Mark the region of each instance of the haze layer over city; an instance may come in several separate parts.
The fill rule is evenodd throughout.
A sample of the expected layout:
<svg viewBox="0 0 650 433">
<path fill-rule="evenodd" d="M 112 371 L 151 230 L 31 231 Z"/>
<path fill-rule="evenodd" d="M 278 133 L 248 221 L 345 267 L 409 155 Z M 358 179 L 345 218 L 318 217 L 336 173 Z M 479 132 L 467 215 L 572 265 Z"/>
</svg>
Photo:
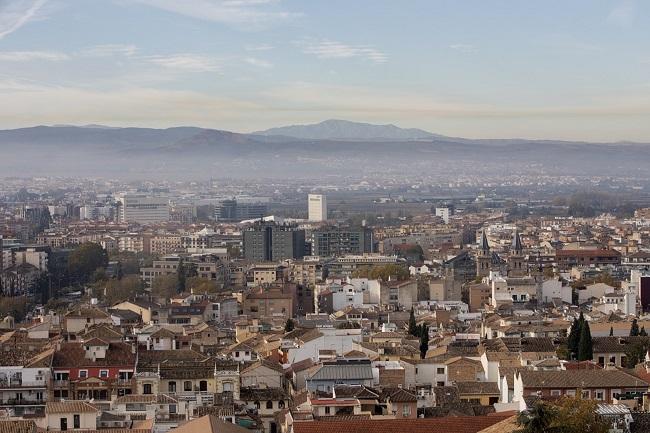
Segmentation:
<svg viewBox="0 0 650 433">
<path fill-rule="evenodd" d="M 650 85 L 650 3 L 642 1 L 388 0 L 0 0 L 0 432 L 209 433 L 429 432 L 460 433 L 633 433 L 650 431 Z"/>
</svg>

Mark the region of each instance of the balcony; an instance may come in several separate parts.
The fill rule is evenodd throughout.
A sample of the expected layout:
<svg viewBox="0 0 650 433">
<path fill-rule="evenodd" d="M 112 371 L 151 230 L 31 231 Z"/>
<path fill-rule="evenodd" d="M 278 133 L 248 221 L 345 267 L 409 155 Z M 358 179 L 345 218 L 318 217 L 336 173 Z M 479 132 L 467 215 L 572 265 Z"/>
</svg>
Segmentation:
<svg viewBox="0 0 650 433">
<path fill-rule="evenodd" d="M 58 388 L 68 388 L 69 386 L 69 380 L 53 380 L 52 383 L 53 387 Z"/>
<path fill-rule="evenodd" d="M 26 388 L 46 388 L 47 386 L 46 381 L 24 381 L 20 379 L 13 379 L 11 380 L 0 380 L 0 389 Z"/>
<path fill-rule="evenodd" d="M 0 405 L 5 406 L 41 406 L 46 404 L 46 400 L 42 399 L 26 400 L 28 399 L 5 399 L 7 400 L 0 401 Z"/>
</svg>

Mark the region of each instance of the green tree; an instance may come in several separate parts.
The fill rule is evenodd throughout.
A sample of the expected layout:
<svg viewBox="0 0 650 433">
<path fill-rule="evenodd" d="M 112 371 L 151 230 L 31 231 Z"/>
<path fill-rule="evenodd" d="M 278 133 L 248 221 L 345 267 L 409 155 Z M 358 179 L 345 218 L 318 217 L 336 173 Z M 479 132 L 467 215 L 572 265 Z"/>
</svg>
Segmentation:
<svg viewBox="0 0 650 433">
<path fill-rule="evenodd" d="M 87 242 L 76 247 L 70 254 L 68 260 L 68 270 L 73 280 L 80 284 L 84 284 L 90 280 L 94 272 L 99 268 L 105 268 L 108 263 L 108 256 L 105 250 L 97 243 Z"/>
<path fill-rule="evenodd" d="M 0 297 L 0 319 L 10 315 L 14 318 L 16 323 L 23 321 L 27 312 L 29 308 L 28 298 L 24 296 L 20 296 L 18 297 Z"/>
<path fill-rule="evenodd" d="M 556 422 L 558 411 L 556 407 L 543 401 L 537 401 L 530 410 L 519 413 L 517 421 L 522 428 L 517 431 L 520 433 L 549 433 L 555 430 L 550 429 L 554 422 Z"/>
<path fill-rule="evenodd" d="M 177 287 L 177 276 L 173 274 L 168 275 L 162 275 L 155 278 L 152 283 L 151 290 L 152 295 L 162 299 L 169 299 L 176 293 Z"/>
<path fill-rule="evenodd" d="M 637 319 L 635 317 L 632 322 L 629 335 L 632 336 L 638 336 L 640 331 L 639 330 Z"/>
<path fill-rule="evenodd" d="M 577 354 L 580 337 L 581 328 L 580 324 L 581 322 L 576 318 L 574 318 L 569 335 L 567 341 L 567 349 L 571 360 Z"/>
<path fill-rule="evenodd" d="M 639 333 L 639 336 L 642 336 L 647 337 L 648 335 L 648 333 L 646 331 L 644 326 L 643 325 Z"/>
<path fill-rule="evenodd" d="M 584 321 L 581 327 L 580 339 L 578 349 L 578 361 L 593 360 L 593 344 L 588 321 Z"/>
<path fill-rule="evenodd" d="M 285 332 L 290 332 L 294 330 L 295 328 L 295 326 L 294 322 L 292 318 L 288 318 L 285 324 Z"/>
<path fill-rule="evenodd" d="M 120 280 L 116 279 L 112 279 L 98 283 L 97 285 L 103 295 L 104 301 L 109 305 L 113 305 L 122 301 L 133 298 L 145 292 L 142 280 L 138 276 L 132 275 L 125 277 Z"/>
<path fill-rule="evenodd" d="M 519 433 L 607 433 L 611 425 L 596 413 L 598 402 L 591 400 L 584 400 L 579 397 L 565 397 L 552 403 L 541 401 L 536 402 L 530 410 L 520 413 L 518 417 L 518 423 L 521 428 L 515 432 Z"/>
<path fill-rule="evenodd" d="M 183 259 L 181 258 L 178 265 L 177 270 L 177 282 L 176 289 L 177 293 L 182 293 L 185 291 L 186 287 L 186 279 L 187 277 Z"/>
<path fill-rule="evenodd" d="M 424 359 L 428 350 L 429 346 L 429 342 L 428 327 L 427 325 L 422 325 L 421 329 L 420 340 L 420 353 L 421 359 Z"/>
<path fill-rule="evenodd" d="M 198 294 L 213 294 L 217 293 L 218 289 L 216 282 L 212 280 L 206 278 L 196 277 L 188 277 L 186 286 L 187 285 L 193 293 Z"/>
<path fill-rule="evenodd" d="M 560 433 L 607 433 L 611 427 L 608 421 L 604 419 L 596 413 L 598 405 L 598 401 L 584 399 L 577 397 L 565 397 L 556 402 L 557 414 L 551 426 L 554 430 Z"/>
<path fill-rule="evenodd" d="M 647 351 L 650 349 L 650 345 L 648 341 L 645 342 L 637 342 L 630 344 L 626 345 L 625 350 L 625 359 L 626 363 L 625 367 L 630 368 L 635 368 L 638 363 L 644 362 Z"/>
<path fill-rule="evenodd" d="M 417 331 L 417 325 L 413 307 L 411 309 L 409 319 L 408 329 L 408 333 L 411 335 L 415 336 Z"/>
<path fill-rule="evenodd" d="M 389 279 L 396 280 L 405 280 L 410 278 L 410 273 L 405 267 L 395 264 L 385 264 L 387 265 L 365 266 L 359 268 L 352 273 L 353 277 L 358 278 L 380 279 L 387 282 Z"/>
</svg>

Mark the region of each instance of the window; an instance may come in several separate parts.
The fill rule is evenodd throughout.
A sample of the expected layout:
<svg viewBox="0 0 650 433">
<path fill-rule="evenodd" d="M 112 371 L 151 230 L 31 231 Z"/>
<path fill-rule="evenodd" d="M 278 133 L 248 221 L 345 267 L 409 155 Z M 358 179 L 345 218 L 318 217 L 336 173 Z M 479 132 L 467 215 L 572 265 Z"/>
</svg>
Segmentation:
<svg viewBox="0 0 650 433">
<path fill-rule="evenodd" d="M 226 392 L 232 392 L 233 388 L 233 386 L 231 382 L 224 382 L 223 385 L 223 391 Z"/>
<path fill-rule="evenodd" d="M 88 371 L 86 370 L 80 370 L 79 373 L 79 378 L 87 378 L 88 374 Z"/>
<path fill-rule="evenodd" d="M 78 414 L 74 414 L 73 417 L 73 428 L 78 429 L 80 428 L 80 415 Z"/>
<path fill-rule="evenodd" d="M 582 390 L 581 394 L 581 398 L 584 399 L 590 399 L 591 397 L 591 391 L 589 390 Z"/>
<path fill-rule="evenodd" d="M 445 371 L 444 367 L 438 367 L 436 371 L 437 374 L 444 374 L 445 372 Z"/>
<path fill-rule="evenodd" d="M 596 390 L 594 394 L 595 394 L 595 399 L 600 401 L 605 400 L 605 391 L 603 390 Z"/>
<path fill-rule="evenodd" d="M 561 394 L 561 390 L 551 390 L 551 396 L 560 396 Z"/>
<path fill-rule="evenodd" d="M 285 404 L 284 400 L 280 400 L 278 403 L 278 407 L 279 409 L 283 409 L 285 408 Z"/>
<path fill-rule="evenodd" d="M 184 391 L 192 391 L 192 382 L 190 381 L 185 381 L 184 384 Z"/>
<path fill-rule="evenodd" d="M 174 393 L 172 392 L 176 392 L 176 382 L 174 381 L 172 381 L 168 383 L 168 391 Z"/>
<path fill-rule="evenodd" d="M 259 401 L 255 401 L 254 404 L 256 408 L 256 409 L 260 409 L 261 405 Z"/>
<path fill-rule="evenodd" d="M 60 420 L 60 430 L 63 431 L 67 431 L 67 418 L 63 417 L 61 417 Z"/>
<path fill-rule="evenodd" d="M 411 412 L 411 408 L 409 405 L 405 404 L 404 403 L 402 413 L 403 417 L 407 417 L 410 416 Z"/>
<path fill-rule="evenodd" d="M 329 415 L 330 413 L 330 408 L 331 407 L 327 406 L 325 408 L 325 414 Z"/>
<path fill-rule="evenodd" d="M 270 400 L 266 402 L 266 409 L 273 409 L 273 402 Z"/>
<path fill-rule="evenodd" d="M 107 378 L 108 376 L 108 370 L 100 370 L 100 377 L 103 378 Z"/>
<path fill-rule="evenodd" d="M 152 384 L 147 383 L 143 385 L 143 394 L 148 394 L 148 395 L 152 394 Z"/>
<path fill-rule="evenodd" d="M 571 397 L 575 397 L 576 393 L 576 391 L 574 390 L 567 390 L 566 393 L 566 395 Z"/>
</svg>

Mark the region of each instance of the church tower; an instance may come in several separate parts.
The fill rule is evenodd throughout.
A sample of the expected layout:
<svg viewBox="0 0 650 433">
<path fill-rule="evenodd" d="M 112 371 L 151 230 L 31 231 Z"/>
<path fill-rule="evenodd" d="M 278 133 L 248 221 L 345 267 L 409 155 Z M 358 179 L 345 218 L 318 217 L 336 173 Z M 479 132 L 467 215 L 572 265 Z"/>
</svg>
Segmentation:
<svg viewBox="0 0 650 433">
<path fill-rule="evenodd" d="M 512 242 L 511 247 L 510 253 L 508 257 L 508 276 L 519 277 L 527 275 L 528 271 L 527 267 L 525 263 L 525 257 L 523 253 L 523 249 L 518 229 L 515 229 Z"/>
<path fill-rule="evenodd" d="M 482 232 L 482 242 L 481 247 L 478 253 L 477 260 L 477 277 L 484 277 L 489 275 L 491 268 L 492 256 L 489 245 L 485 228 Z"/>
</svg>

